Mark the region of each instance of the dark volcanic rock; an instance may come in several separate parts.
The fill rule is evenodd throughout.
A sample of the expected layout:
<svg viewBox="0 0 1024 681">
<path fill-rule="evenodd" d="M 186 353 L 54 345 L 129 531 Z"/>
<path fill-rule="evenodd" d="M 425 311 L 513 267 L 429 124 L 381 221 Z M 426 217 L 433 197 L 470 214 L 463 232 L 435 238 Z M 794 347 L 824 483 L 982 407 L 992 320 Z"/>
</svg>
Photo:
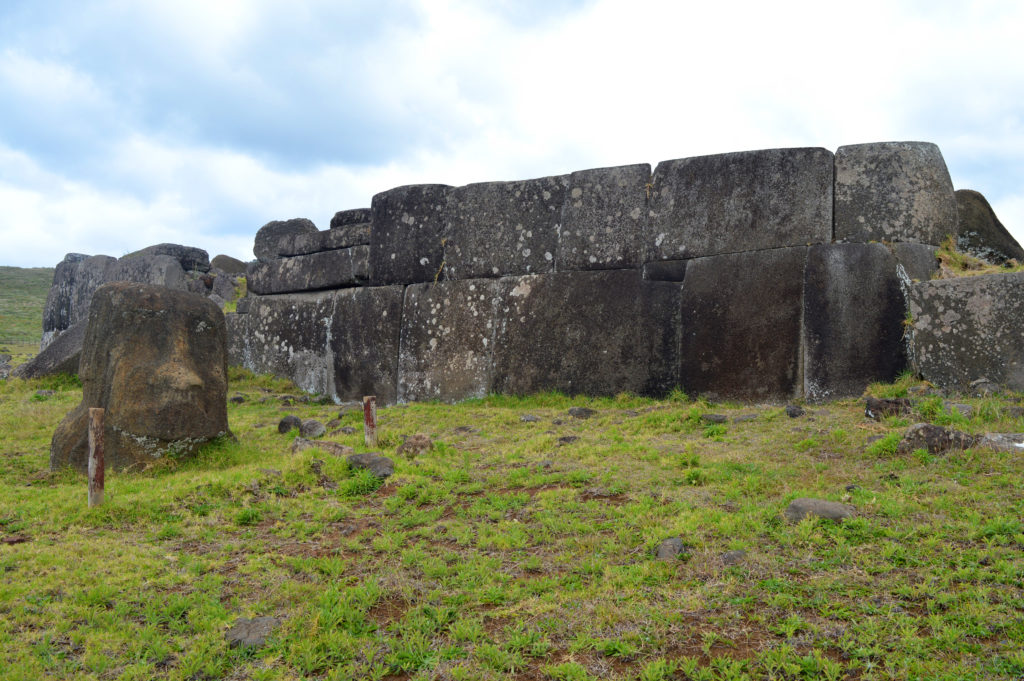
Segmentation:
<svg viewBox="0 0 1024 681">
<path fill-rule="evenodd" d="M 409 437 L 396 449 L 396 453 L 404 456 L 409 459 L 412 459 L 419 455 L 426 453 L 433 447 L 433 442 L 430 437 L 425 434 L 418 433 Z"/>
<path fill-rule="evenodd" d="M 805 274 L 804 301 L 804 393 L 808 399 L 826 399 L 861 395 L 868 384 L 874 381 L 890 382 L 907 367 L 903 331 L 905 305 L 896 271 L 898 264 L 895 257 L 881 244 L 824 244 L 810 247 Z"/>
<path fill-rule="evenodd" d="M 236 275 L 244 275 L 246 272 L 247 263 L 227 255 L 219 254 L 210 261 L 210 269 L 217 269 L 229 274 Z"/>
<path fill-rule="evenodd" d="M 577 407 L 579 406 L 569 408 L 568 412 L 570 416 L 579 419 L 588 419 L 597 414 L 596 410 L 585 407 Z"/>
<path fill-rule="evenodd" d="M 283 257 L 272 261 L 250 263 L 247 272 L 247 289 L 253 293 L 261 295 L 300 292 L 349 287 L 363 284 L 368 279 L 369 249 L 366 245 L 291 257 Z"/>
<path fill-rule="evenodd" d="M 45 348 L 59 333 L 79 322 L 87 320 L 90 301 L 95 290 L 108 280 L 108 270 L 117 262 L 114 258 L 103 255 L 87 257 L 80 254 L 68 254 L 55 270 L 54 280 L 48 295 L 43 314 L 43 338 L 41 344 L 41 349 Z"/>
<path fill-rule="evenodd" d="M 279 249 L 282 256 L 302 255 L 369 244 L 370 236 L 370 223 L 361 223 L 308 234 L 299 234 L 284 239 Z"/>
<path fill-rule="evenodd" d="M 924 449 L 933 454 L 940 454 L 955 450 L 964 450 L 976 445 L 979 437 L 940 426 L 926 423 L 920 423 L 911 426 L 904 435 L 897 448 L 898 453 L 902 455 L 908 454 L 918 449 Z"/>
<path fill-rule="evenodd" d="M 174 258 L 185 272 L 206 272 L 210 270 L 211 264 L 207 251 L 199 248 L 169 243 L 164 243 L 147 247 L 133 253 L 122 256 L 121 261 L 143 256 L 151 256 L 164 255 Z"/>
<path fill-rule="evenodd" d="M 910 287 L 910 310 L 913 320 L 910 331 L 911 358 L 915 369 L 925 379 L 943 389 L 968 392 L 979 382 L 992 383 L 1014 391 L 1024 391 L 1024 336 L 1021 332 L 1021 321 L 1024 317 L 1024 273 L 1008 273 L 921 282 Z"/>
<path fill-rule="evenodd" d="M 87 466 L 88 449 L 87 440 L 88 407 L 105 407 L 105 441 L 107 466 L 114 469 L 145 465 L 165 456 L 187 456 L 206 442 L 229 434 L 227 419 L 227 371 L 224 314 L 209 301 L 189 293 L 137 283 L 122 282 L 107 284 L 95 292 L 84 340 L 79 372 L 83 385 L 83 400 L 56 428 L 51 445 L 50 469 L 72 466 L 84 471 Z"/>
<path fill-rule="evenodd" d="M 300 234 L 312 234 L 318 231 L 314 223 L 306 218 L 295 218 L 290 220 L 280 221 L 271 221 L 259 229 L 256 235 L 253 251 L 257 259 L 262 262 L 269 262 L 280 257 L 280 248 L 286 240 Z"/>
<path fill-rule="evenodd" d="M 656 559 L 663 561 L 669 561 L 687 557 L 687 552 L 686 547 L 680 537 L 674 537 L 665 540 L 660 543 L 655 551 Z"/>
<path fill-rule="evenodd" d="M 648 163 L 626 166 L 579 171 L 571 174 L 562 212 L 562 224 L 556 259 L 558 270 L 625 269 L 639 267 L 646 259 L 645 237 L 648 214 L 647 201 L 648 184 L 651 179 L 651 168 Z"/>
<path fill-rule="evenodd" d="M 833 154 L 827 150 L 818 148 L 796 148 L 744 152 L 662 161 L 654 171 L 649 204 L 650 212 L 649 233 L 646 240 L 651 260 L 669 260 L 829 242 L 832 237 Z"/>
<path fill-rule="evenodd" d="M 938 268 L 938 260 L 936 256 L 937 247 L 931 245 L 906 242 L 895 242 L 888 245 L 890 250 L 912 281 L 928 281 Z"/>
<path fill-rule="evenodd" d="M 77 323 L 59 335 L 39 353 L 35 357 L 13 369 L 12 375 L 19 378 L 30 379 L 59 373 L 78 374 L 80 357 L 87 324 L 87 319 Z"/>
<path fill-rule="evenodd" d="M 159 254 L 155 255 L 137 254 L 121 258 L 106 271 L 106 281 L 111 282 L 118 281 L 142 283 L 159 286 L 181 291 L 188 291 L 188 285 L 185 273 L 178 260 L 172 256 Z"/>
<path fill-rule="evenodd" d="M 305 419 L 301 421 L 300 428 L 300 435 L 305 438 L 310 439 L 315 439 L 323 436 L 326 432 L 326 428 L 322 422 L 314 419 Z"/>
<path fill-rule="evenodd" d="M 854 517 L 855 513 L 854 507 L 846 504 L 813 498 L 797 498 L 792 501 L 786 509 L 784 513 L 785 518 L 790 522 L 796 523 L 809 516 L 832 520 L 837 522 Z"/>
<path fill-rule="evenodd" d="M 521 181 L 477 183 L 455 188 L 448 193 L 446 212 L 445 273 L 449 279 L 465 279 L 551 272 L 553 268 L 567 180 L 566 175 Z"/>
<path fill-rule="evenodd" d="M 798 393 L 801 308 L 804 266 L 808 248 L 803 247 L 731 254 L 695 259 L 689 263 L 682 289 L 682 314 L 681 385 L 688 394 L 714 393 L 724 398 L 755 400 L 786 399 Z"/>
<path fill-rule="evenodd" d="M 790 404 L 785 406 L 785 412 L 789 418 L 797 418 L 804 415 L 806 413 L 804 409 L 798 405 L 794 405 Z"/>
<path fill-rule="evenodd" d="M 366 469 L 381 480 L 391 476 L 394 472 L 394 463 L 390 458 L 382 456 L 376 453 L 361 453 L 347 456 L 348 465 L 353 469 Z"/>
<path fill-rule="evenodd" d="M 505 394 L 525 394 L 556 389 L 569 394 L 612 395 L 625 391 L 646 395 L 664 395 L 677 384 L 679 284 L 645 281 L 636 270 L 608 270 L 531 276 L 501 280 L 508 288 L 503 300 L 494 347 L 493 391 Z"/>
<path fill-rule="evenodd" d="M 334 396 L 342 400 L 359 400 L 366 395 L 375 395 L 380 404 L 393 404 L 397 399 L 399 348 L 405 288 L 401 286 L 346 289 L 335 295 L 335 306 L 330 325 L 329 349 L 333 356 Z"/>
<path fill-rule="evenodd" d="M 370 248 L 370 281 L 373 286 L 435 281 L 444 262 L 445 230 L 445 208 L 451 187 L 444 185 L 412 185 L 395 188 L 375 195 L 372 200 L 372 225 Z"/>
<path fill-rule="evenodd" d="M 957 208 L 950 176 L 939 148 L 935 144 L 920 142 L 883 142 L 839 147 L 835 157 L 835 240 L 848 242 L 891 241 L 905 241 L 938 245 L 946 235 L 955 234 L 957 227 Z"/>
<path fill-rule="evenodd" d="M 339 211 L 335 213 L 330 222 L 330 229 L 338 229 L 352 225 L 371 223 L 372 217 L 372 213 L 370 208 L 359 208 Z"/>
<path fill-rule="evenodd" d="M 866 398 L 865 415 L 869 418 L 876 420 L 880 420 L 889 416 L 900 416 L 910 414 L 912 406 L 910 400 L 905 398 L 878 399 L 870 396 Z"/>
<path fill-rule="evenodd" d="M 1002 264 L 1011 259 L 1024 264 L 1024 249 L 1000 222 L 990 205 L 983 195 L 976 191 L 964 189 L 955 191 L 958 216 L 958 231 L 957 244 L 958 250 L 968 253 L 993 264 Z"/>
</svg>

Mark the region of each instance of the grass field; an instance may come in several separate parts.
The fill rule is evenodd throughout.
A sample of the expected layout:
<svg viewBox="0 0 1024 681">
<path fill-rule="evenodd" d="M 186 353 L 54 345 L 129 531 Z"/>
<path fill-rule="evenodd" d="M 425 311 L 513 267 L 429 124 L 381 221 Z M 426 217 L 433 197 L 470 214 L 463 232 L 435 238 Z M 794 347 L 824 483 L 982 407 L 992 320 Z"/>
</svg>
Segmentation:
<svg viewBox="0 0 1024 681">
<path fill-rule="evenodd" d="M 670 400 L 495 397 L 456 405 L 420 404 L 380 409 L 381 451 L 395 459 L 397 472 L 382 487 L 317 449 L 289 454 L 293 434 L 278 434 L 277 423 L 286 412 L 326 420 L 338 417 L 339 406 L 317 404 L 282 405 L 278 395 L 295 391 L 287 384 L 236 372 L 230 386 L 247 400 L 228 409 L 237 442 L 211 446 L 193 461 L 173 461 L 139 474 L 108 476 L 106 504 L 89 511 L 82 475 L 47 472 L 49 438 L 57 421 L 81 399 L 73 381 L 0 382 L 0 667 L 3 679 L 641 679 L 1016 679 L 1024 675 L 1024 497 L 1020 456 L 975 450 L 946 456 L 895 455 L 894 439 L 910 421 L 926 417 L 967 430 L 1024 431 L 1024 423 L 1007 415 L 1008 400 L 970 400 L 977 414 L 970 420 L 943 409 L 939 398 L 924 398 L 911 419 L 870 422 L 856 400 L 809 406 L 806 415 L 790 419 L 781 407 L 696 403 L 679 394 Z M 781 514 L 790 500 L 803 495 L 849 502 L 858 516 L 839 525 L 815 519 L 789 525 Z M 278 616 L 282 623 L 263 648 L 229 649 L 224 633 L 237 617 Z M 429 433 L 434 448 L 408 461 L 394 451 L 405 435 Z M 329 436 L 362 452 L 359 411 L 348 411 L 340 419 L 357 432 Z M 669 537 L 680 537 L 687 549 L 679 559 L 658 561 L 652 551 Z M 567 415 L 570 405 L 587 405 L 598 412 L 587 420 Z M 892 396 L 906 390 L 907 382 L 874 390 Z M 700 417 L 711 411 L 728 419 L 711 425 Z M 722 558 L 729 551 L 746 551 L 734 565 Z"/>
<path fill-rule="evenodd" d="M 23 268 L 0 266 L 0 352 L 12 354 L 16 365 L 37 352 L 42 331 L 42 313 L 54 272 L 54 268 Z"/>
</svg>

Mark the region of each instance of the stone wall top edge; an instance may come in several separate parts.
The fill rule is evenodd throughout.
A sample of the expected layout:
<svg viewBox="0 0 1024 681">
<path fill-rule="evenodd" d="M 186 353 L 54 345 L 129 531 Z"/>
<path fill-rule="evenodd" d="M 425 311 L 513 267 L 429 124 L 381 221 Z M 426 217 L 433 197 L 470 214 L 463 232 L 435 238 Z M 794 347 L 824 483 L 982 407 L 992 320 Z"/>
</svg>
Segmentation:
<svg viewBox="0 0 1024 681">
<path fill-rule="evenodd" d="M 719 158 L 721 159 L 751 157 L 762 155 L 798 152 L 812 152 L 821 153 L 830 158 L 834 157 L 834 153 L 829 149 L 822 147 L 779 147 L 753 150 L 749 150 L 681 157 L 659 161 L 655 167 L 654 174 L 658 174 L 659 168 L 672 164 L 683 162 L 693 162 Z"/>
</svg>

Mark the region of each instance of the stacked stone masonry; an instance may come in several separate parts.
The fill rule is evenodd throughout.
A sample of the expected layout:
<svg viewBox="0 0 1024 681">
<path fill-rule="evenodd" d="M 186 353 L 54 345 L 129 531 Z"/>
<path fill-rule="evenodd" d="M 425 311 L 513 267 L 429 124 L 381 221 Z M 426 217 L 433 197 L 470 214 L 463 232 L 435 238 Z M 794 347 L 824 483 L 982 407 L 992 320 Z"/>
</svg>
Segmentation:
<svg viewBox="0 0 1024 681">
<path fill-rule="evenodd" d="M 227 315 L 231 363 L 292 378 L 303 388 L 344 401 L 375 393 L 381 401 L 458 400 L 492 393 L 524 394 L 549 390 L 596 395 L 630 392 L 662 396 L 677 387 L 688 393 L 760 401 L 858 395 L 869 382 L 892 379 L 909 364 L 902 337 L 905 309 L 898 270 L 924 281 L 936 267 L 934 251 L 945 236 L 957 234 L 957 200 L 942 155 L 933 143 L 893 142 L 840 147 L 836 153 L 816 148 L 776 149 L 663 161 L 653 170 L 646 164 L 596 169 L 525 181 L 397 187 L 374 196 L 370 208 L 339 212 L 322 233 L 302 219 L 271 223 L 259 231 L 248 273 L 248 314 Z"/>
</svg>

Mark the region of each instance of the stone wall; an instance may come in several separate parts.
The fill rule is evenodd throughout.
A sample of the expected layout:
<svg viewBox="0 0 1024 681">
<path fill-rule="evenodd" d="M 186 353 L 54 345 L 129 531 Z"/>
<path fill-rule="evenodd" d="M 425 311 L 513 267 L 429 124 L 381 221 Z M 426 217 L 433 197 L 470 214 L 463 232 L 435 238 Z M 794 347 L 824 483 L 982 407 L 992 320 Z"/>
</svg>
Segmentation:
<svg viewBox="0 0 1024 681">
<path fill-rule="evenodd" d="M 230 358 L 235 364 L 292 378 L 305 389 L 348 401 L 370 393 L 385 401 L 458 400 L 494 392 L 520 394 L 551 390 L 607 396 L 623 391 L 660 395 L 678 387 L 689 393 L 758 401 L 857 395 L 871 381 L 890 380 L 908 365 L 902 337 L 905 308 L 896 271 L 900 265 L 915 278 L 927 280 L 935 266 L 934 251 L 943 238 L 957 232 L 957 204 L 939 148 L 929 143 L 897 142 L 846 146 L 835 152 L 814 148 L 764 150 L 664 161 L 652 169 L 646 164 L 597 169 L 524 181 L 399 187 L 375 195 L 370 208 L 340 212 L 322 233 L 306 219 L 269 223 L 256 236 L 257 261 L 250 264 L 248 314 L 228 315 Z"/>
</svg>

